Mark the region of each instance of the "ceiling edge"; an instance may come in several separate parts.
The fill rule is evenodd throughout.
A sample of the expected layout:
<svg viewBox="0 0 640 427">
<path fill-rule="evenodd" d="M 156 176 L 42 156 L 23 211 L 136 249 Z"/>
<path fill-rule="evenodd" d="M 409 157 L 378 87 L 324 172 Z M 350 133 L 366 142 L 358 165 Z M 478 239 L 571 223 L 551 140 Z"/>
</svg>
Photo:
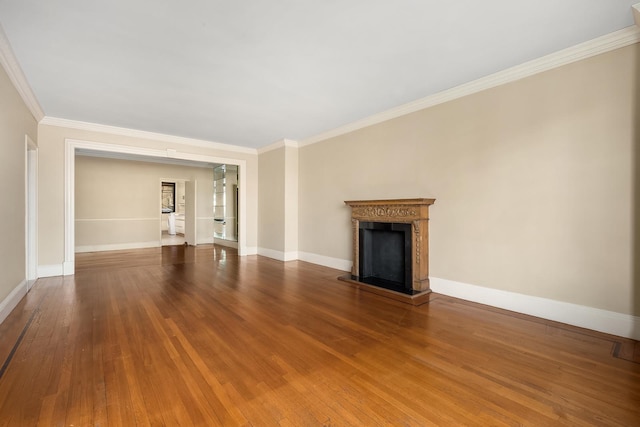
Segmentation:
<svg viewBox="0 0 640 427">
<path fill-rule="evenodd" d="M 43 125 L 48 125 L 102 133 L 112 134 L 136 138 L 153 140 L 184 145 L 193 146 L 239 153 L 257 155 L 257 150 L 253 148 L 202 140 L 151 132 L 99 124 L 45 116 L 39 123 Z"/>
<path fill-rule="evenodd" d="M 39 122 L 45 115 L 43 110 L 29 84 L 27 79 L 22 70 L 17 60 L 1 24 L 0 25 L 0 63 L 6 72 L 14 86 L 18 92 L 33 116 Z"/>
<path fill-rule="evenodd" d="M 259 148 L 258 148 L 257 152 L 259 155 L 269 151 L 275 150 L 282 147 L 288 146 L 297 148 L 298 146 L 298 142 L 293 140 L 287 139 L 283 139 L 276 142 L 266 146 Z"/>
<path fill-rule="evenodd" d="M 545 56 L 507 69 L 476 80 L 394 108 L 297 142 L 299 147 L 310 145 L 366 127 L 408 114 L 469 95 L 575 62 L 636 43 L 640 42 L 640 27 L 632 26 Z M 640 3 L 633 6 L 636 22 L 640 13 Z"/>
</svg>

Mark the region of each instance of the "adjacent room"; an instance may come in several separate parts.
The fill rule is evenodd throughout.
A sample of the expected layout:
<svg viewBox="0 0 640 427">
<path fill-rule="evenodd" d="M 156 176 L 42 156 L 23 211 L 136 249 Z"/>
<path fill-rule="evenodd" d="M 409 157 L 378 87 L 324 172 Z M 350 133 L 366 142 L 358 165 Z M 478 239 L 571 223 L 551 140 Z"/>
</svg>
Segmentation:
<svg viewBox="0 0 640 427">
<path fill-rule="evenodd" d="M 0 226 L 0 426 L 73 425 L 77 426 L 182 425 L 217 426 L 640 425 L 640 4 L 635 0 L 446 2 L 359 0 L 344 2 L 282 1 L 164 3 L 116 0 L 102 4 L 66 0 L 54 2 L 0 1 L 0 187 L 6 206 Z"/>
</svg>

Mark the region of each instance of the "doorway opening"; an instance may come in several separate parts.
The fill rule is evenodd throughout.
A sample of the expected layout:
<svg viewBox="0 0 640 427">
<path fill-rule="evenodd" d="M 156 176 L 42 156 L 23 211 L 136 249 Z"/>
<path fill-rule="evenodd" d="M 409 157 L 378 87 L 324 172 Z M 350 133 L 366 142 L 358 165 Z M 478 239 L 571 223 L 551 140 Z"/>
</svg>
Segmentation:
<svg viewBox="0 0 640 427">
<path fill-rule="evenodd" d="M 198 232 L 198 217 L 196 216 L 197 200 L 197 180 L 175 179 L 162 179 L 160 197 L 162 205 L 161 208 L 161 246 L 165 246 L 186 245 L 195 246 L 199 243 L 197 238 Z"/>
<path fill-rule="evenodd" d="M 238 166 L 238 174 L 239 198 L 237 219 L 238 223 L 237 241 L 238 255 L 243 256 L 248 254 L 247 241 L 246 198 L 248 193 L 242 190 L 247 181 L 246 160 L 218 157 L 206 155 L 181 152 L 170 149 L 165 150 L 139 147 L 126 146 L 70 139 L 65 139 L 65 207 L 64 260 L 62 266 L 62 275 L 71 275 L 75 273 L 76 226 L 75 209 L 75 167 L 76 153 L 97 153 L 101 156 L 132 160 L 137 160 L 163 163 L 200 165 L 200 167 L 210 167 L 212 171 L 216 165 L 224 164 Z M 202 204 L 202 217 L 197 217 L 196 221 L 201 225 L 199 234 L 207 234 L 199 237 L 202 242 L 208 239 L 209 243 L 213 241 L 213 223 L 212 206 L 211 197 L 209 202 Z M 161 202 L 156 195 L 158 214 L 158 218 L 161 213 Z M 206 183 L 201 183 L 205 187 L 212 186 L 212 179 Z M 156 221 L 158 233 L 155 241 L 158 242 L 160 224 Z M 185 216 L 185 233 L 189 227 Z M 196 242 L 194 233 L 193 238 L 194 245 Z M 193 184 L 195 194 L 195 180 Z"/>
<path fill-rule="evenodd" d="M 185 181 L 181 179 L 175 179 L 173 180 L 162 180 L 160 187 L 161 209 L 161 246 L 168 246 L 185 245 Z"/>
</svg>

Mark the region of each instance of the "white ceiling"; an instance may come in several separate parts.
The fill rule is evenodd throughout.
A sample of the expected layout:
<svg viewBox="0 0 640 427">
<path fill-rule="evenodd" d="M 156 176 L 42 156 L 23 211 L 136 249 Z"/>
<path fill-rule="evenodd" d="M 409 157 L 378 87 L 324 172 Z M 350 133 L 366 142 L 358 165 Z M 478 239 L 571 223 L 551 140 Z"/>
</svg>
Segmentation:
<svg viewBox="0 0 640 427">
<path fill-rule="evenodd" d="M 185 1 L 169 0 L 0 0 L 0 22 L 30 85 L 47 116 L 257 148 L 285 138 L 301 140 L 522 63 L 633 25 L 632 5 L 639 0 L 465 0 L 445 1 L 423 0 L 245 0 L 239 1 L 193 0 Z"/>
</svg>

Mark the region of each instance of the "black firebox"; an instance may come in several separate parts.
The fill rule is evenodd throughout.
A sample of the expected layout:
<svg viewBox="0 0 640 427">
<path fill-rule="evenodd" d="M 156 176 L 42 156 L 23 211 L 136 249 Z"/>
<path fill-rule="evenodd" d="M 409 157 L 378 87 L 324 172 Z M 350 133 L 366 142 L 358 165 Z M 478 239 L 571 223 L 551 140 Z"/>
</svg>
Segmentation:
<svg viewBox="0 0 640 427">
<path fill-rule="evenodd" d="M 403 223 L 359 222 L 359 276 L 357 280 L 361 282 L 408 294 L 414 294 L 412 283 L 412 247 L 411 224 Z"/>
</svg>

